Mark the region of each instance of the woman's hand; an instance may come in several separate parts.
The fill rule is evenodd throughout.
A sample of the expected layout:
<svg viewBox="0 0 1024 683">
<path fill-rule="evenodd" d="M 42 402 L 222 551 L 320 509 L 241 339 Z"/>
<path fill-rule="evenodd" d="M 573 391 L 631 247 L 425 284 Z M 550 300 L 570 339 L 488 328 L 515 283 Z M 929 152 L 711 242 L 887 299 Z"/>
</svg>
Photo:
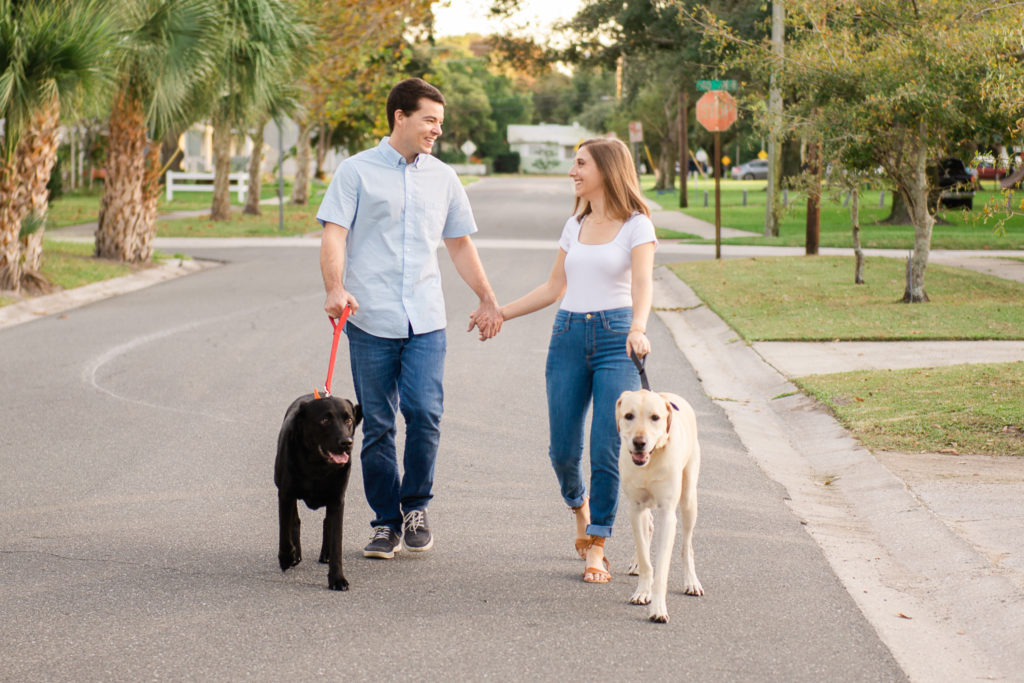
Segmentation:
<svg viewBox="0 0 1024 683">
<path fill-rule="evenodd" d="M 627 339 L 626 347 L 627 355 L 633 354 L 638 358 L 644 358 L 651 350 L 651 345 L 644 331 L 635 328 L 630 330 Z"/>
</svg>

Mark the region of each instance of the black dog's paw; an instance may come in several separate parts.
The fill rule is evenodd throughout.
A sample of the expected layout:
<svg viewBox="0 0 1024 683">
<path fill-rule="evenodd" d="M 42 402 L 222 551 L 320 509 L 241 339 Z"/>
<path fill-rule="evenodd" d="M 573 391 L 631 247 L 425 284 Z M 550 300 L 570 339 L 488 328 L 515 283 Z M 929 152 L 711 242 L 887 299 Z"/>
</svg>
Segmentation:
<svg viewBox="0 0 1024 683">
<path fill-rule="evenodd" d="M 349 590 L 349 584 L 345 577 L 341 576 L 340 578 L 336 579 L 329 578 L 328 586 L 330 590 L 343 591 Z"/>
<path fill-rule="evenodd" d="M 298 565 L 301 561 L 301 553 L 297 552 L 291 553 L 283 553 L 278 556 L 280 566 L 282 571 L 285 571 L 290 568 Z"/>
</svg>

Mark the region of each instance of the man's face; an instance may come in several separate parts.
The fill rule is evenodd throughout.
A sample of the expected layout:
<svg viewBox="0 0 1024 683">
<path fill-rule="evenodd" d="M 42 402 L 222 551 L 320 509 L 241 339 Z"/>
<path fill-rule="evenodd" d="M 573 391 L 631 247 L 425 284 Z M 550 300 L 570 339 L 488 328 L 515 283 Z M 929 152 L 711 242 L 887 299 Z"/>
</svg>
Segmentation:
<svg viewBox="0 0 1024 683">
<path fill-rule="evenodd" d="M 444 117 L 444 106 L 437 102 L 426 98 L 421 98 L 415 111 L 407 113 L 400 110 L 395 111 L 395 123 L 390 139 L 393 147 L 411 162 L 420 153 L 427 154 L 431 153 L 435 141 L 442 133 L 442 125 Z"/>
</svg>

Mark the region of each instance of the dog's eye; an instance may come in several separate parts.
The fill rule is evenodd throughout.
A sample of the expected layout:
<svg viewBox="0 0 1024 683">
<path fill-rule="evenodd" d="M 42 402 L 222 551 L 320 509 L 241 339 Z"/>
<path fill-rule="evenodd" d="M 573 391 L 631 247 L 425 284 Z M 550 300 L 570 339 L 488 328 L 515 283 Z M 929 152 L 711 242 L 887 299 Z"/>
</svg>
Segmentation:
<svg viewBox="0 0 1024 683">
<path fill-rule="evenodd" d="M 329 424 L 330 420 L 328 417 L 325 417 L 320 420 L 320 425 L 325 425 Z"/>
<path fill-rule="evenodd" d="M 627 413 L 624 415 L 624 419 L 628 420 L 632 420 L 635 418 L 634 417 L 633 413 Z"/>
<path fill-rule="evenodd" d="M 655 414 L 651 416 L 651 420 L 656 422 L 657 421 L 658 421 L 662 418 L 660 417 L 662 416 Z"/>
<path fill-rule="evenodd" d="M 347 425 L 351 425 L 353 422 L 354 421 L 350 418 L 348 418 L 345 420 L 345 424 Z"/>
</svg>

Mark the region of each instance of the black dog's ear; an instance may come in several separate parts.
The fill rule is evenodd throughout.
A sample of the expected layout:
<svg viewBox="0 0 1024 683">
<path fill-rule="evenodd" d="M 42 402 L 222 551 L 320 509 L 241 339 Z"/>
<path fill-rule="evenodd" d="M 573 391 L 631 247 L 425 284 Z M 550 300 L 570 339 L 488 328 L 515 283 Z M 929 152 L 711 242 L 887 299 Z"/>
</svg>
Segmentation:
<svg viewBox="0 0 1024 683">
<path fill-rule="evenodd" d="M 363 416 L 362 410 L 360 404 L 353 404 L 353 427 L 358 426 L 361 421 Z"/>
</svg>

